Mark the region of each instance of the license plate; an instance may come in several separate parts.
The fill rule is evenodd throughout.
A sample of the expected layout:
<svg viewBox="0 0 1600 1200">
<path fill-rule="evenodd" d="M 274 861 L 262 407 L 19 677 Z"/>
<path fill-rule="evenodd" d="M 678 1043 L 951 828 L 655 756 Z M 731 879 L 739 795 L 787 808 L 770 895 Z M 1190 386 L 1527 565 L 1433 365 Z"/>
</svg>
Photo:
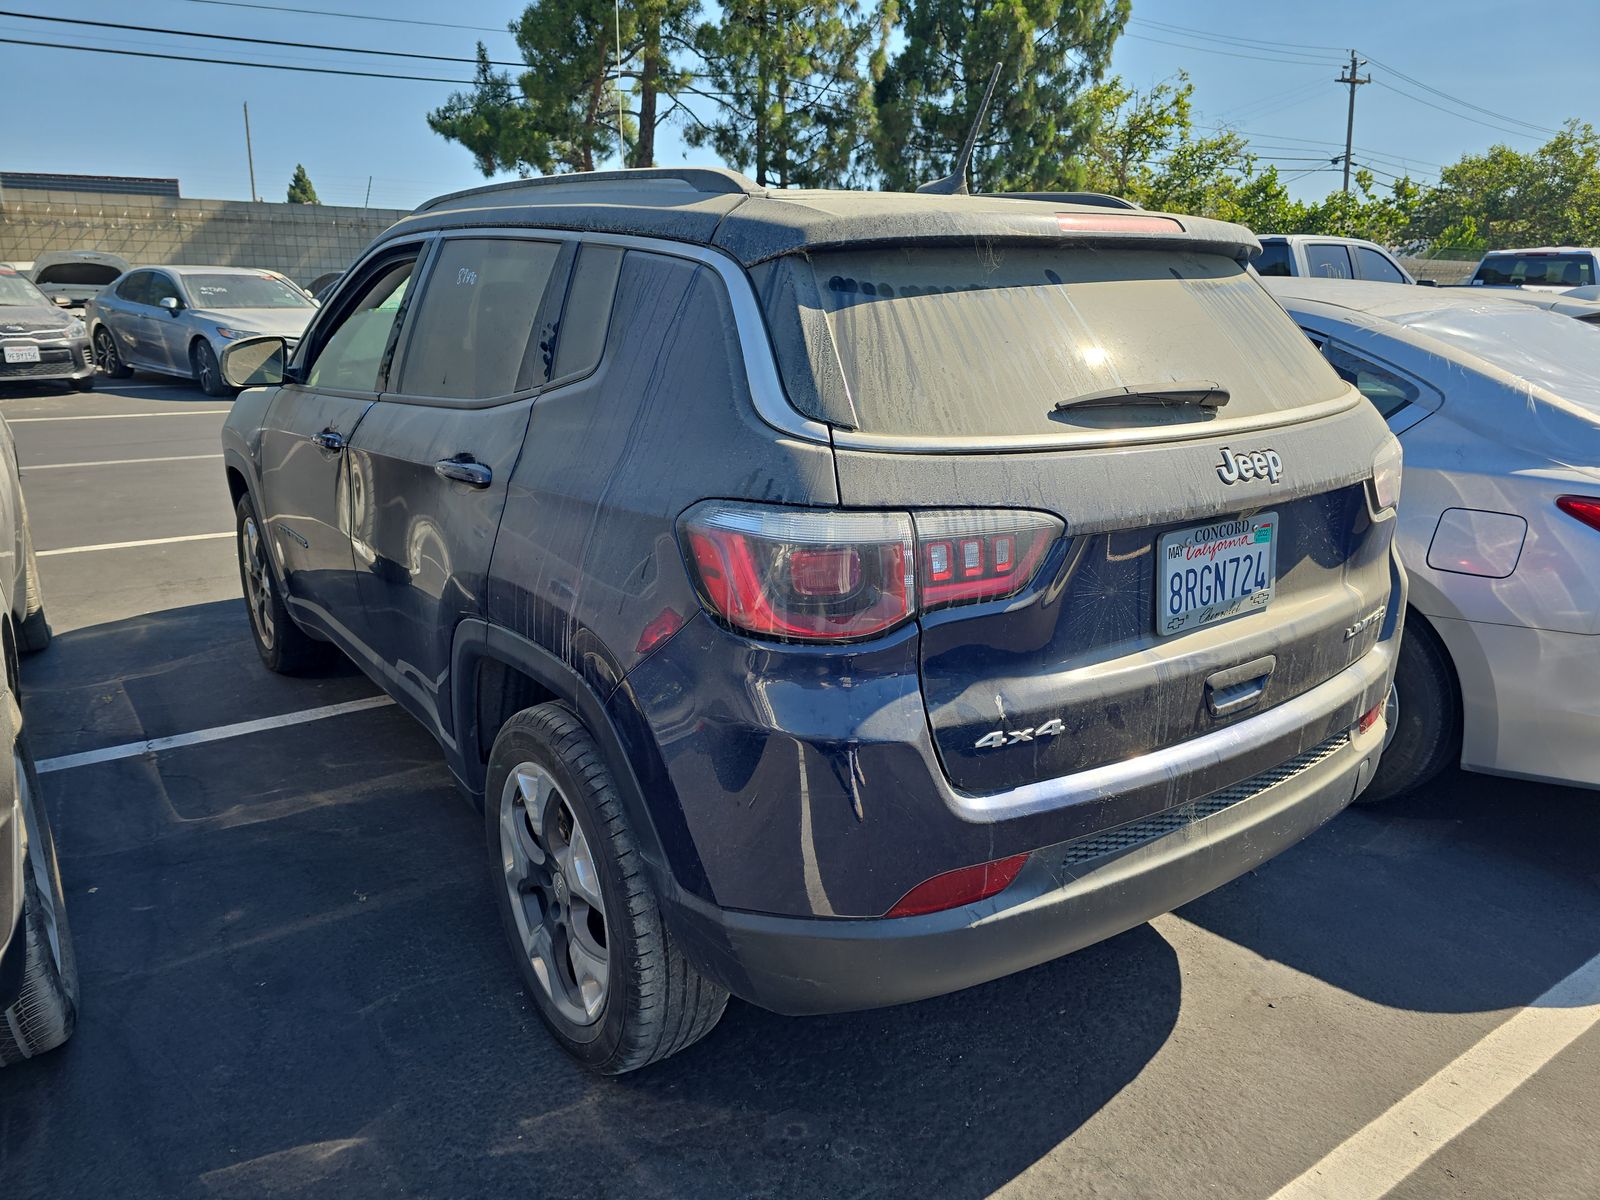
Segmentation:
<svg viewBox="0 0 1600 1200">
<path fill-rule="evenodd" d="M 39 346 L 6 346 L 3 351 L 5 364 L 12 364 L 37 363 L 41 361 Z"/>
<path fill-rule="evenodd" d="M 1174 531 L 1163 536 L 1158 547 L 1157 632 L 1164 636 L 1183 632 L 1248 611 L 1264 608 L 1272 599 L 1275 591 L 1277 514 L 1269 513 Z"/>
</svg>

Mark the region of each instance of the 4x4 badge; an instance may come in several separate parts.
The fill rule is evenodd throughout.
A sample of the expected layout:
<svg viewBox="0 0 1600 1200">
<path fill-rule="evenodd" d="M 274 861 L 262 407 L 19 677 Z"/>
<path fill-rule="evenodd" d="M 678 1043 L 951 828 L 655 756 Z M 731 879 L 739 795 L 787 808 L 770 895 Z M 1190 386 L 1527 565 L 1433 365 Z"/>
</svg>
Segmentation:
<svg viewBox="0 0 1600 1200">
<path fill-rule="evenodd" d="M 1028 742 L 1057 735 L 1064 732 L 1064 724 L 1060 718 L 1048 720 L 1040 726 L 1015 731 L 997 730 L 985 735 L 975 743 L 975 749 L 988 749 Z"/>
</svg>

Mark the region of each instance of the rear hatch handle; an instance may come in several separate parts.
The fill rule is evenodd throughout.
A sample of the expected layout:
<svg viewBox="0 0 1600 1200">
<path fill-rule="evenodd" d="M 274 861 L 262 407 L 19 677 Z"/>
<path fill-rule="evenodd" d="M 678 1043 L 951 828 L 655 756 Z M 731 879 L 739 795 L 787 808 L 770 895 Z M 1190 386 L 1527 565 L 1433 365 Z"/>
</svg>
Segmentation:
<svg viewBox="0 0 1600 1200">
<path fill-rule="evenodd" d="M 1129 405 L 1185 406 L 1215 408 L 1228 404 L 1231 393 L 1215 381 L 1193 380 L 1143 385 L 1127 385 L 1110 388 L 1060 400 L 1054 404 L 1053 411 L 1059 412 L 1076 408 Z"/>
<path fill-rule="evenodd" d="M 1259 700 L 1276 665 L 1276 656 L 1269 655 L 1211 674 L 1205 681 L 1206 698 L 1209 710 L 1215 716 L 1225 716 L 1249 707 Z"/>
</svg>

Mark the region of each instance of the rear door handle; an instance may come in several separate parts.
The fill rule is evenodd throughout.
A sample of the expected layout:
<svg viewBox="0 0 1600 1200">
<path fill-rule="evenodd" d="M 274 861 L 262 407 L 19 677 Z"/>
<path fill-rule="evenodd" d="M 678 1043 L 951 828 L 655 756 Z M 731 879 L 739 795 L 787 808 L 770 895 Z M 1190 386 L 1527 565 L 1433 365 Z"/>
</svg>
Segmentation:
<svg viewBox="0 0 1600 1200">
<path fill-rule="evenodd" d="M 459 455 L 452 458 L 440 460 L 434 464 L 435 473 L 442 478 L 466 484 L 479 489 L 489 487 L 492 481 L 492 470 L 486 465 L 478 462 L 465 455 Z"/>
<path fill-rule="evenodd" d="M 347 444 L 342 434 L 332 430 L 326 430 L 310 435 L 310 440 L 321 449 L 334 452 L 342 451 Z"/>
<path fill-rule="evenodd" d="M 1259 701 L 1276 666 L 1276 656 L 1268 655 L 1235 667 L 1214 673 L 1206 679 L 1206 698 L 1209 709 L 1214 716 L 1225 716 L 1248 707 Z"/>
</svg>

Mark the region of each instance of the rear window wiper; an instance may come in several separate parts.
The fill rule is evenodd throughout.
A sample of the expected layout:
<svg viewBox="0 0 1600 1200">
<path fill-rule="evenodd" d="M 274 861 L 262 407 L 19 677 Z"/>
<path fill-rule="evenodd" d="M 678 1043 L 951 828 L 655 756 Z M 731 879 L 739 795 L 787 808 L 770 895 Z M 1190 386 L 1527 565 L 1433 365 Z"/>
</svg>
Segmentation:
<svg viewBox="0 0 1600 1200">
<path fill-rule="evenodd" d="M 1138 405 L 1185 406 L 1216 408 L 1228 403 L 1231 392 L 1214 381 L 1191 380 L 1157 384 L 1118 386 L 1057 401 L 1052 410 L 1058 412 L 1078 408 L 1106 406 Z"/>
</svg>

